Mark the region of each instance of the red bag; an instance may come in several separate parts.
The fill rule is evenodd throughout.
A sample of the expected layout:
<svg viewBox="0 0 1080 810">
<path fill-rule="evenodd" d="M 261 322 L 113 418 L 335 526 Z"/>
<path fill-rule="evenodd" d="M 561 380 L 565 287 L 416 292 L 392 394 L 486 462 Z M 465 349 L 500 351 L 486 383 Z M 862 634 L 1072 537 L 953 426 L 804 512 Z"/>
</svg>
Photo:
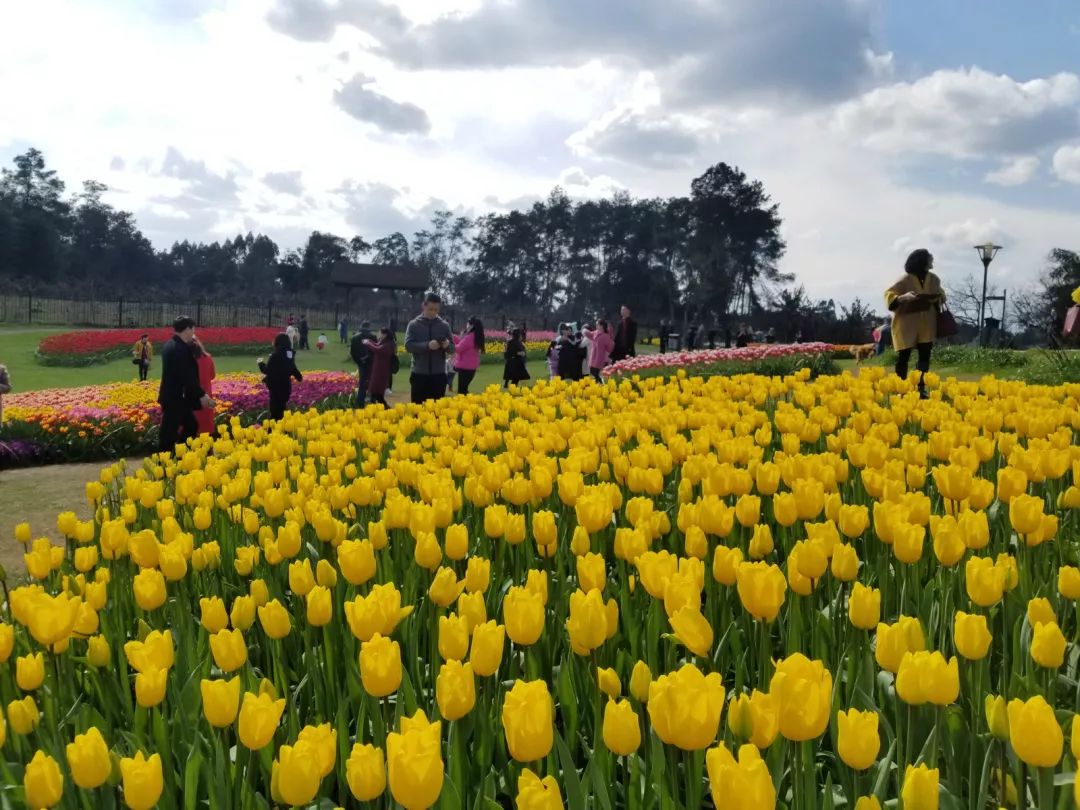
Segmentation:
<svg viewBox="0 0 1080 810">
<path fill-rule="evenodd" d="M 1063 336 L 1067 338 L 1080 336 L 1080 306 L 1074 306 L 1067 309 L 1063 332 Z"/>
<path fill-rule="evenodd" d="M 958 327 L 954 317 L 948 309 L 943 307 L 938 311 L 937 318 L 936 332 L 938 338 L 955 336 L 958 332 Z"/>
</svg>

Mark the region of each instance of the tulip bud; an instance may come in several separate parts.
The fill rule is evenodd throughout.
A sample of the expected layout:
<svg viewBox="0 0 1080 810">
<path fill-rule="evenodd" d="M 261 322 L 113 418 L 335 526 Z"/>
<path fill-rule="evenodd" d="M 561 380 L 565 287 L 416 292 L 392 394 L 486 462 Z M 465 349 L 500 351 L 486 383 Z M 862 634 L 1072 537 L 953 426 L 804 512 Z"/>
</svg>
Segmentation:
<svg viewBox="0 0 1080 810">
<path fill-rule="evenodd" d="M 986 617 L 980 614 L 968 614 L 961 611 L 957 611 L 954 618 L 954 642 L 957 650 L 966 660 L 980 660 L 987 655 L 992 641 L 992 637 L 987 626 Z"/>
<path fill-rule="evenodd" d="M 505 639 L 505 628 L 494 621 L 488 621 L 473 628 L 472 647 L 469 660 L 472 665 L 474 673 L 483 677 L 491 676 L 497 671 L 502 659 Z"/>
<path fill-rule="evenodd" d="M 609 699 L 606 704 L 603 717 L 602 734 L 605 746 L 613 753 L 619 756 L 628 756 L 638 750 L 641 744 L 640 722 L 637 714 L 632 707 L 629 701 Z"/>
<path fill-rule="evenodd" d="M 1006 701 L 1003 697 L 987 694 L 984 701 L 985 714 L 988 728 L 995 738 L 1002 741 L 1009 741 L 1009 721 L 1007 713 Z"/>
<path fill-rule="evenodd" d="M 463 664 L 459 661 L 447 661 L 442 665 L 436 680 L 436 697 L 440 713 L 445 720 L 454 721 L 466 716 L 474 707 L 476 701 L 475 682 L 472 665 L 468 663 Z"/>
<path fill-rule="evenodd" d="M 204 714 L 208 722 L 215 728 L 223 728 L 231 725 L 236 719 L 240 705 L 241 679 L 237 677 L 230 680 L 201 680 L 200 687 Z"/>
<path fill-rule="evenodd" d="M 97 727 L 92 727 L 84 734 L 76 735 L 74 741 L 66 746 L 66 756 L 73 780 L 78 787 L 89 790 L 95 789 L 101 786 L 107 781 L 112 769 L 109 748 Z"/>
<path fill-rule="evenodd" d="M 639 660 L 635 664 L 631 674 L 629 689 L 632 696 L 640 702 L 644 703 L 648 701 L 649 687 L 652 680 L 652 674 L 647 664 L 643 661 Z"/>
<path fill-rule="evenodd" d="M 838 733 L 837 750 L 844 763 L 854 770 L 863 771 L 870 767 L 876 759 L 880 749 L 880 739 L 878 731 L 879 716 L 876 712 L 869 711 L 863 712 L 852 709 L 845 712 L 841 711 L 837 714 Z"/>
</svg>

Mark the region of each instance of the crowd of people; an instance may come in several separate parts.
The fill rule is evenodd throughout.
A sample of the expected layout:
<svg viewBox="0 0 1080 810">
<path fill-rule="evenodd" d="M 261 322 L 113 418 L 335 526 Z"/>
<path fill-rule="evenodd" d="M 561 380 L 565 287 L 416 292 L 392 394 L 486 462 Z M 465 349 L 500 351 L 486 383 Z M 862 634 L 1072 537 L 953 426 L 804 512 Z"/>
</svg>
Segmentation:
<svg viewBox="0 0 1080 810">
<path fill-rule="evenodd" d="M 425 294 L 421 311 L 406 327 L 403 346 L 410 359 L 410 400 L 416 404 L 448 395 L 456 380 L 458 394 L 468 394 L 489 345 L 481 319 L 472 316 L 458 335 L 440 314 L 442 302 L 438 294 Z M 933 256 L 922 248 L 908 255 L 903 276 L 885 291 L 885 301 L 892 319 L 875 331 L 874 340 L 880 354 L 890 342 L 897 354 L 895 374 L 906 379 L 913 354 L 919 376 L 918 389 L 923 399 L 928 396 L 923 378 L 929 370 L 934 342 L 955 327 L 946 309 L 940 278 L 932 272 Z M 171 450 L 177 443 L 214 430 L 213 382 L 217 373 L 213 358 L 195 335 L 195 320 L 182 315 L 173 322 L 173 336 L 160 351 L 161 375 L 158 398 L 161 409 L 160 449 Z M 638 327 L 628 306 L 622 306 L 616 326 L 601 317 L 586 323 L 564 321 L 546 351 L 548 376 L 576 381 L 591 376 L 599 382 L 605 366 L 636 354 Z M 357 408 L 373 402 L 385 406 L 401 364 L 393 325 L 374 331 L 366 320 L 350 340 L 347 319 L 339 322 L 339 334 L 358 370 Z M 296 362 L 296 351 L 309 349 L 310 329 L 306 316 L 289 316 L 284 331 L 275 337 L 270 356 L 256 361 L 268 391 L 270 418 L 282 419 L 292 393 L 292 383 L 304 380 Z M 503 387 L 530 380 L 525 329 L 511 325 L 503 347 Z M 148 379 L 155 352 L 146 333 L 132 346 L 131 355 L 142 382 Z M 719 332 L 694 326 L 687 331 L 685 348 L 714 347 Z M 735 346 L 744 346 L 760 338 L 744 323 L 734 337 Z M 9 370 L 0 364 L 0 420 L 4 395 L 13 390 Z M 670 325 L 660 323 L 660 352 L 665 351 Z M 326 344 L 326 335 L 320 335 L 316 344 L 321 350 Z M 776 340 L 771 329 L 764 342 Z M 725 344 L 731 346 L 731 334 L 724 334 Z"/>
</svg>

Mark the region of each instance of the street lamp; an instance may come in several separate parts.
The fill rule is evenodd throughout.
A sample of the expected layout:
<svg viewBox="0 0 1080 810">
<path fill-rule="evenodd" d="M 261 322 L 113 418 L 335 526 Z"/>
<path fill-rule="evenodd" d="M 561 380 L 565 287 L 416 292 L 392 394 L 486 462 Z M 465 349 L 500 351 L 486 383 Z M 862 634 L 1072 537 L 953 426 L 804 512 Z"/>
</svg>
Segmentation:
<svg viewBox="0 0 1080 810">
<path fill-rule="evenodd" d="M 984 345 L 985 341 L 985 332 L 984 327 L 988 269 L 990 264 L 995 257 L 997 253 L 1002 247 L 989 241 L 982 245 L 975 246 L 984 267 L 984 273 L 979 315 L 978 323 L 979 327 L 979 341 L 980 345 Z"/>
</svg>

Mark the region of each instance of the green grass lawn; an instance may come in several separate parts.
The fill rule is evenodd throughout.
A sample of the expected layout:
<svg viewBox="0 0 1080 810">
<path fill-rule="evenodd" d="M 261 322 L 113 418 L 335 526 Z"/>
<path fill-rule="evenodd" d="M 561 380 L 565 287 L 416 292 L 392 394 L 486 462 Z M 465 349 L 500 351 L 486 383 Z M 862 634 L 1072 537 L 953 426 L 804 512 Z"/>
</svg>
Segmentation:
<svg viewBox="0 0 1080 810">
<path fill-rule="evenodd" d="M 58 329 L 23 330 L 0 327 L 0 362 L 8 366 L 16 392 L 56 388 L 64 388 L 137 380 L 137 369 L 128 359 L 122 359 L 99 365 L 74 368 L 42 365 L 34 358 L 37 344 L 48 335 L 70 330 Z M 297 363 L 301 371 L 343 371 L 354 373 L 356 369 L 345 346 L 333 342 L 322 352 L 315 349 L 298 353 Z M 242 371 L 257 372 L 256 355 L 216 357 L 215 364 L 219 374 Z M 478 391 L 491 384 L 502 384 L 502 362 L 482 364 L 470 390 Z M 394 377 L 398 394 L 408 390 L 408 362 L 403 358 L 403 369 Z M 529 366 L 534 379 L 547 376 L 546 362 L 530 361 Z M 161 370 L 156 361 L 151 370 L 151 378 L 156 380 Z"/>
</svg>

